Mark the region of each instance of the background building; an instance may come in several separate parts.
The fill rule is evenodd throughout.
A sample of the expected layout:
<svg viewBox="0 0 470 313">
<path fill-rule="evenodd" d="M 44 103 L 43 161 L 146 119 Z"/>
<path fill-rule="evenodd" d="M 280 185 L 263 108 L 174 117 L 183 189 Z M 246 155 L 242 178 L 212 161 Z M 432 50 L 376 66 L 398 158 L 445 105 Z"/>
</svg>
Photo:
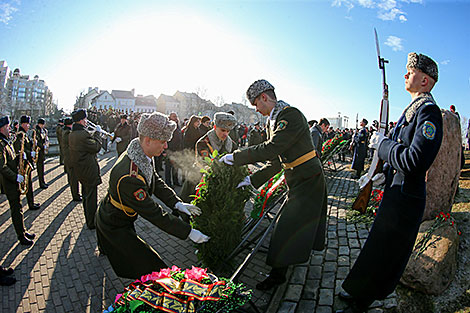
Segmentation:
<svg viewBox="0 0 470 313">
<path fill-rule="evenodd" d="M 10 115 L 13 119 L 17 119 L 22 115 L 28 115 L 32 116 L 33 120 L 39 117 L 44 117 L 55 113 L 57 109 L 57 104 L 53 102 L 53 95 L 51 91 L 44 80 L 40 79 L 36 74 L 31 80 L 29 75 L 21 75 L 19 67 L 12 72 L 5 60 L 0 62 L 0 110 L 2 115 Z"/>
</svg>

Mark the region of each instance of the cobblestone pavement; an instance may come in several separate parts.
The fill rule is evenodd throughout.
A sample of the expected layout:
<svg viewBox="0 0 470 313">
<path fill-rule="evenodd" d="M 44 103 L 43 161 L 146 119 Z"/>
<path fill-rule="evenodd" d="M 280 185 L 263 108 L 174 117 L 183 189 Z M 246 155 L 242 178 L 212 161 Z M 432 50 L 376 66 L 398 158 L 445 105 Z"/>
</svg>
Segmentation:
<svg viewBox="0 0 470 313">
<path fill-rule="evenodd" d="M 289 281 L 278 293 L 280 304 L 274 311 L 285 313 L 304 313 L 309 312 L 330 313 L 343 308 L 347 305 L 337 297 L 341 289 L 341 285 L 358 256 L 368 236 L 369 230 L 364 224 L 351 224 L 346 219 L 346 208 L 350 208 L 358 190 L 357 181 L 351 178 L 353 172 L 345 171 L 327 172 L 328 198 L 328 211 L 327 246 L 324 251 L 312 253 L 309 262 L 293 267 Z M 397 307 L 396 292 L 383 301 L 375 301 L 371 306 L 369 312 L 379 313 Z"/>
<path fill-rule="evenodd" d="M 82 204 L 72 200 L 63 169 L 56 158 L 46 160 L 46 180 L 49 184 L 49 189 L 40 190 L 35 172 L 33 172 L 33 186 L 36 202 L 41 202 L 41 210 L 29 211 L 26 204 L 26 198 L 22 197 L 25 226 L 31 232 L 36 234 L 35 244 L 28 249 L 18 244 L 11 220 L 9 206 L 4 194 L 0 196 L 0 265 L 15 268 L 16 285 L 1 288 L 0 312 L 100 312 L 112 303 L 116 294 L 121 293 L 130 280 L 116 277 L 106 257 L 98 254 L 95 231 L 88 230 L 85 224 Z M 345 207 L 358 190 L 348 171 L 328 172 L 329 207 L 328 228 L 328 245 L 324 252 L 312 254 L 308 263 L 296 266 L 289 271 L 289 282 L 269 293 L 254 292 L 253 301 L 261 311 L 276 312 L 331 312 L 344 305 L 337 297 L 341 283 L 358 254 L 368 232 L 365 226 L 350 224 L 345 220 Z M 156 250 L 167 264 L 185 268 L 198 264 L 194 246 L 189 240 L 183 241 L 168 235 L 140 217 L 135 224 L 137 233 Z M 265 264 L 265 249 L 269 238 L 240 278 L 250 289 L 265 278 L 270 269 Z M 103 181 L 98 190 L 99 200 L 105 195 L 110 171 L 116 159 L 114 153 L 109 153 L 99 159 Z M 393 296 L 382 302 L 374 303 L 374 313 L 397 304 Z M 235 258 L 239 265 L 248 251 Z"/>
</svg>

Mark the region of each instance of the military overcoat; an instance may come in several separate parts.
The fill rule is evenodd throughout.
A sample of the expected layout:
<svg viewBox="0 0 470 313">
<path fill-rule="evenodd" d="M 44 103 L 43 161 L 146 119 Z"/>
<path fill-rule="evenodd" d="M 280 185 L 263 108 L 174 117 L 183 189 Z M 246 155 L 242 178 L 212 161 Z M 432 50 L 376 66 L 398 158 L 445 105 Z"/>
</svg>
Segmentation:
<svg viewBox="0 0 470 313">
<path fill-rule="evenodd" d="M 283 205 L 283 211 L 277 218 L 272 235 L 267 260 L 267 264 L 273 267 L 282 267 L 307 261 L 312 250 L 322 250 L 325 245 L 325 239 L 327 200 L 326 186 L 322 166 L 318 157 L 314 157 L 292 169 L 285 170 L 285 176 L 288 189 L 287 201 Z M 302 156 L 311 153 L 314 149 L 307 121 L 302 113 L 294 107 L 287 106 L 278 113 L 276 119 L 268 121 L 268 140 L 258 145 L 234 152 L 234 165 L 240 165 L 269 160 L 268 164 L 259 171 L 254 173 L 251 178 L 252 184 L 257 188 L 274 175 L 281 170 L 281 163 L 290 163 Z"/>
<path fill-rule="evenodd" d="M 175 217 L 163 212 L 162 208 L 150 197 L 154 195 L 169 207 L 173 208 L 177 202 L 181 201 L 172 189 L 168 187 L 155 171 L 153 166 L 142 153 L 132 161 L 128 154 L 129 150 L 133 150 L 133 142 L 138 141 L 137 137 L 131 143 L 127 151 L 122 154 L 112 169 L 110 174 L 108 194 L 101 202 L 96 215 L 96 229 L 98 241 L 101 250 L 105 252 L 114 270 L 118 276 L 135 279 L 142 275 L 157 271 L 167 266 L 161 259 L 156 251 L 137 235 L 134 224 L 139 215 L 164 231 L 181 239 L 187 239 L 191 229 L 190 225 Z"/>
<path fill-rule="evenodd" d="M 70 160 L 76 176 L 81 183 L 90 186 L 96 186 L 102 183 L 100 174 L 100 170 L 96 154 L 101 150 L 101 143 L 98 137 L 93 135 L 85 129 L 84 125 L 73 123 L 72 131 L 69 136 L 69 140 Z"/>
<path fill-rule="evenodd" d="M 379 147 L 378 152 L 380 158 L 386 162 L 386 184 L 383 197 L 377 215 L 366 242 L 357 260 L 343 284 L 343 288 L 357 299 L 382 299 L 388 296 L 395 288 L 406 266 L 413 249 L 425 207 L 426 188 L 425 181 L 426 172 L 432 164 L 440 148 L 442 140 L 442 115 L 429 92 L 415 99 L 405 111 L 393 131 L 391 139 L 385 139 Z"/>
<path fill-rule="evenodd" d="M 122 154 L 127 148 L 130 142 L 131 138 L 131 127 L 128 123 L 127 120 L 124 124 L 120 123 L 117 125 L 114 131 L 115 138 L 119 137 L 123 140 L 116 144 L 116 148 L 118 155 Z"/>
</svg>

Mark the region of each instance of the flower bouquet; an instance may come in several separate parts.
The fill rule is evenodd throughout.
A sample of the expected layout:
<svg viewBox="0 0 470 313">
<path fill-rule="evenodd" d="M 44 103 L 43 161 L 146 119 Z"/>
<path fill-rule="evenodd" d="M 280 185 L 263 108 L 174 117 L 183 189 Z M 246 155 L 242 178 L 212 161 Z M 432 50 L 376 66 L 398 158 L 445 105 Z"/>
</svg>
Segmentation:
<svg viewBox="0 0 470 313">
<path fill-rule="evenodd" d="M 420 240 L 416 242 L 414 249 L 417 250 L 415 257 L 416 260 L 420 255 L 424 253 L 428 247 L 430 241 L 434 232 L 440 228 L 448 225 L 457 228 L 455 221 L 450 213 L 441 212 L 435 217 L 434 222 L 431 226 L 420 239 Z M 458 235 L 461 235 L 461 232 L 457 230 Z"/>
<path fill-rule="evenodd" d="M 377 214 L 377 210 L 383 197 L 383 191 L 379 189 L 372 190 L 370 199 L 365 213 L 361 213 L 355 210 L 348 210 L 347 217 L 348 221 L 355 223 L 364 223 L 368 225 L 373 223 L 374 219 Z"/>
<path fill-rule="evenodd" d="M 242 306 L 251 299 L 251 290 L 246 290 L 243 284 L 235 284 L 230 280 L 223 278 L 219 279 L 215 275 L 208 273 L 206 269 L 199 268 L 194 266 L 190 269 L 182 270 L 175 266 L 168 268 L 143 276 L 126 287 L 124 292 L 116 296 L 115 303 L 102 313 L 154 313 L 158 312 L 179 313 L 191 313 L 196 311 L 200 313 L 223 312 L 230 312 Z"/>
<path fill-rule="evenodd" d="M 253 206 L 253 209 L 251 213 L 251 217 L 255 219 L 260 218 L 263 214 L 266 207 L 270 204 L 280 195 L 287 190 L 287 186 L 285 181 L 284 170 L 282 170 L 265 183 L 261 190 L 256 195 Z"/>
</svg>

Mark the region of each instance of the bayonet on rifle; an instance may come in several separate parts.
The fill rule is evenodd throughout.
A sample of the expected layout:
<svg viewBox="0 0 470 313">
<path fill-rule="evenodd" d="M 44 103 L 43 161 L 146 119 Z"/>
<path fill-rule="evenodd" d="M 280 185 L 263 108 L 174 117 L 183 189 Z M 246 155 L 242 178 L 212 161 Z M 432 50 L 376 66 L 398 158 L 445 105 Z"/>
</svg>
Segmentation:
<svg viewBox="0 0 470 313">
<path fill-rule="evenodd" d="M 369 202 L 372 189 L 372 177 L 378 173 L 382 171 L 383 161 L 379 159 L 377 150 L 375 150 L 372 162 L 369 168 L 367 175 L 367 183 L 359 192 L 358 196 L 353 204 L 352 208 L 362 213 L 365 213 Z M 377 32 L 374 27 L 375 38 L 378 60 L 379 68 L 382 72 L 383 80 L 383 95 L 381 103 L 380 115 L 380 119 L 379 126 L 377 131 L 385 135 L 386 130 L 388 126 L 388 113 L 389 109 L 388 96 L 388 86 L 386 82 L 385 68 L 385 64 L 389 62 L 380 56 L 380 52 L 379 43 Z"/>
</svg>

